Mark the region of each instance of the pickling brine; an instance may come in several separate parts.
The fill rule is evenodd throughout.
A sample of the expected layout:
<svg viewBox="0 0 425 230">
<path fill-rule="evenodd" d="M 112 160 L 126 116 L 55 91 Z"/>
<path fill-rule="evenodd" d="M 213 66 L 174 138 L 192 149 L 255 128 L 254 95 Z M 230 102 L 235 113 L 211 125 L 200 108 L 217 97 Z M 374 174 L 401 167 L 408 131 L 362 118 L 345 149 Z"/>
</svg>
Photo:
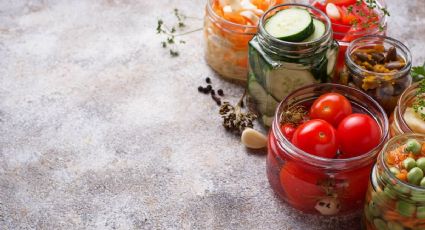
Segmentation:
<svg viewBox="0 0 425 230">
<path fill-rule="evenodd" d="M 249 60 L 248 91 L 249 99 L 255 106 L 261 117 L 261 119 L 266 126 L 270 126 L 273 115 L 278 103 L 286 97 L 289 93 L 298 88 L 309 84 L 330 81 L 333 74 L 338 47 L 337 43 L 332 39 L 332 32 L 329 18 L 322 12 L 310 6 L 299 4 L 283 4 L 275 7 L 266 12 L 259 24 L 259 32 L 249 43 Z"/>
<path fill-rule="evenodd" d="M 364 207 L 364 213 L 363 224 L 365 229 L 370 230 L 405 230 L 424 229 L 425 225 L 425 180 L 424 176 L 425 166 L 425 135 L 415 134 L 404 134 L 395 137 L 388 142 L 380 153 L 371 175 L 371 179 Z"/>
</svg>

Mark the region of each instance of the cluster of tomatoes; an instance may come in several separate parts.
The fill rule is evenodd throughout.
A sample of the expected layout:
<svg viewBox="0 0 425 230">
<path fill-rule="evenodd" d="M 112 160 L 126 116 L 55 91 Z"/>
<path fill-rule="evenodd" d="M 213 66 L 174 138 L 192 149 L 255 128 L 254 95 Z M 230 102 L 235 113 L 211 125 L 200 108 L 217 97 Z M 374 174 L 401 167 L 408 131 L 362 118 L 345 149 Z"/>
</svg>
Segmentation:
<svg viewBox="0 0 425 230">
<path fill-rule="evenodd" d="M 380 143 L 381 135 L 380 127 L 374 118 L 366 114 L 353 113 L 352 106 L 349 100 L 341 94 L 335 93 L 327 93 L 316 99 L 300 124 L 295 125 L 292 123 L 282 123 L 281 130 L 284 136 L 289 140 L 298 148 L 310 154 L 325 158 L 352 158 L 366 153 L 372 150 Z"/>
<path fill-rule="evenodd" d="M 379 17 L 370 5 L 366 4 L 364 1 L 350 0 L 327 0 L 323 2 L 317 0 L 313 5 L 313 6 L 327 13 L 332 23 L 332 28 L 335 33 L 335 39 L 349 42 L 353 39 L 352 34 L 362 30 L 366 30 L 372 27 L 378 27 Z M 347 35 L 343 35 L 347 33 Z"/>
</svg>

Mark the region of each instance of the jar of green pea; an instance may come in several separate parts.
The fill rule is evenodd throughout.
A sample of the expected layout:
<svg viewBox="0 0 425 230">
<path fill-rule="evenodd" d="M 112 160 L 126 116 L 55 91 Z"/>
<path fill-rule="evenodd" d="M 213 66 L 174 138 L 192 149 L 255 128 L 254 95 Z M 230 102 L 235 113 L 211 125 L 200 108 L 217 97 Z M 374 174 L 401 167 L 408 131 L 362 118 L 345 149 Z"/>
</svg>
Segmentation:
<svg viewBox="0 0 425 230">
<path fill-rule="evenodd" d="M 414 230 L 425 229 L 425 179 L 424 175 L 425 169 L 425 135 L 419 134 L 404 134 L 393 138 L 384 146 L 371 173 L 371 178 L 366 198 L 363 215 L 363 229 L 372 230 Z"/>
</svg>

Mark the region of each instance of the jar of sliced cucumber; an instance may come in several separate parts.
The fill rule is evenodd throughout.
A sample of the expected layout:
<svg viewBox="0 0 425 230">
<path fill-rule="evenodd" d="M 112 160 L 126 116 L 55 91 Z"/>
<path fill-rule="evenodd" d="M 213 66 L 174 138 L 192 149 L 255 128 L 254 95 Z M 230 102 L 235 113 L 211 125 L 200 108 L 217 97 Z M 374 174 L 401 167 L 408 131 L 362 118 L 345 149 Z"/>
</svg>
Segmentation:
<svg viewBox="0 0 425 230">
<path fill-rule="evenodd" d="M 277 104 L 287 96 L 292 91 L 305 85 L 321 82 L 326 82 L 331 79 L 334 72 L 335 62 L 338 51 L 338 46 L 337 42 L 333 40 L 330 21 L 326 14 L 315 8 L 310 6 L 299 4 L 284 4 L 275 7 L 269 10 L 264 14 L 259 23 L 259 30 L 257 34 L 249 43 L 249 64 L 248 89 L 249 101 L 254 104 L 263 122 L 266 126 L 270 126 Z"/>
<path fill-rule="evenodd" d="M 404 134 L 395 137 L 386 144 L 380 154 L 371 175 L 371 179 L 365 202 L 363 223 L 364 229 L 371 230 L 402 230 L 425 229 L 425 179 L 424 175 L 425 169 L 425 135 L 417 134 Z"/>
</svg>

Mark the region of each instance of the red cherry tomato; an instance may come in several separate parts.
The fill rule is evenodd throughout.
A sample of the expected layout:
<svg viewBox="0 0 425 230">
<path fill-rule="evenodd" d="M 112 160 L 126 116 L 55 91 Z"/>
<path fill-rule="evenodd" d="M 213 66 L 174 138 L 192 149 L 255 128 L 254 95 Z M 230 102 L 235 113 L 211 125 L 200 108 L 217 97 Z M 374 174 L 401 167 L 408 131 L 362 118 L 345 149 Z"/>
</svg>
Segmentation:
<svg viewBox="0 0 425 230">
<path fill-rule="evenodd" d="M 287 161 L 282 168 L 280 172 L 280 182 L 284 192 L 286 196 L 286 201 L 292 206 L 300 210 L 305 211 L 313 211 L 316 204 L 317 200 L 326 195 L 324 190 L 318 184 L 325 176 L 317 172 L 314 172 L 306 167 L 303 167 L 299 164 L 291 161 Z"/>
<path fill-rule="evenodd" d="M 281 130 L 284 136 L 289 140 L 291 140 L 296 129 L 292 124 L 284 124 L 281 126 Z"/>
<path fill-rule="evenodd" d="M 328 122 L 337 127 L 341 120 L 352 113 L 352 108 L 351 104 L 347 98 L 340 94 L 336 93 L 326 93 L 317 98 L 314 102 L 310 109 L 310 117 L 313 119 L 322 119 Z"/>
<path fill-rule="evenodd" d="M 338 145 L 336 135 L 336 130 L 332 126 L 332 125 L 325 121 L 320 119 L 314 119 L 304 123 L 297 128 L 292 139 L 292 143 L 297 147 L 301 149 L 310 154 L 315 155 L 320 157 L 331 158 L 335 157 L 336 153 L 338 149 Z"/>
<path fill-rule="evenodd" d="M 350 5 L 355 4 L 357 0 L 326 0 L 326 4 L 328 3 L 332 3 L 336 5 L 341 5 L 339 6 L 343 5 L 346 6 Z"/>
<path fill-rule="evenodd" d="M 337 131 L 337 135 L 340 146 L 340 149 L 342 153 L 340 157 L 343 158 L 348 158 L 358 156 L 364 154 L 368 152 L 374 148 L 380 143 L 381 135 L 381 131 L 379 126 L 375 120 L 368 115 L 364 114 L 351 114 L 342 120 L 339 125 Z"/>
</svg>

